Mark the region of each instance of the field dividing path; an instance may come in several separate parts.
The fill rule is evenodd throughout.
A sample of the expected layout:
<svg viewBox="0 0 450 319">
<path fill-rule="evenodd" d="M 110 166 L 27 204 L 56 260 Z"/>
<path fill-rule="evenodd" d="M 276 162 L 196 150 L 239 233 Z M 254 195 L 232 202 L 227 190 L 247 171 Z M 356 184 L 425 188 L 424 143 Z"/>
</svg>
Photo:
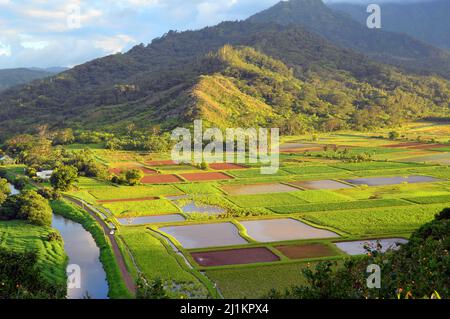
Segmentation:
<svg viewBox="0 0 450 319">
<path fill-rule="evenodd" d="M 87 205 L 80 201 L 71 197 L 63 195 L 64 198 L 74 204 L 88 213 L 101 225 L 105 234 L 109 239 L 111 243 L 112 248 L 123 279 L 129 291 L 133 294 L 135 294 L 137 289 L 134 281 L 126 266 L 125 261 L 122 255 L 117 242 L 115 236 L 110 234 L 110 229 L 104 221 L 98 216 L 96 212 Z"/>
</svg>

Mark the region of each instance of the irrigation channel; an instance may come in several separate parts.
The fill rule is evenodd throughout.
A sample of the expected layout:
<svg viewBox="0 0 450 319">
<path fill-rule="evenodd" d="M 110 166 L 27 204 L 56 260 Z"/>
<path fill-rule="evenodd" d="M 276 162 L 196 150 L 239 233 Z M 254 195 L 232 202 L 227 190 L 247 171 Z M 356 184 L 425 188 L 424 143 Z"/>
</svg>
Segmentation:
<svg viewBox="0 0 450 319">
<path fill-rule="evenodd" d="M 100 251 L 92 235 L 82 227 L 82 225 L 58 215 L 53 214 L 53 218 L 52 227 L 58 230 L 63 238 L 64 242 L 64 248 L 69 259 L 68 261 L 69 265 L 77 265 L 69 269 L 75 269 L 75 272 L 68 273 L 70 278 L 79 278 L 79 281 L 73 281 L 68 285 L 67 294 L 67 299 L 81 299 L 85 298 L 100 299 L 108 299 L 108 285 L 105 272 L 99 258 Z M 11 195 L 16 195 L 20 193 L 12 184 L 9 184 Z M 79 274 L 75 273 L 79 269 Z"/>
</svg>

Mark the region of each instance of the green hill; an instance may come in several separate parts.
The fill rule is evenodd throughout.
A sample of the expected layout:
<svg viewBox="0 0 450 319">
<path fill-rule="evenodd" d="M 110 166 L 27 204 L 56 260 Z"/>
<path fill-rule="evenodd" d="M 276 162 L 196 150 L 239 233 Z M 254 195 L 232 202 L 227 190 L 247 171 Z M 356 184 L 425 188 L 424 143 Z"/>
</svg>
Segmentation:
<svg viewBox="0 0 450 319">
<path fill-rule="evenodd" d="M 448 110 L 450 98 L 450 83 L 438 77 L 412 75 L 368 59 L 362 55 L 349 50 L 340 48 L 298 26 L 245 21 L 224 23 L 197 31 L 171 32 L 147 45 L 140 45 L 123 54 L 112 55 L 86 63 L 52 77 L 14 88 L 0 94 L 0 138 L 23 132 L 33 132 L 38 125 L 48 124 L 50 129 L 66 127 L 101 130 L 124 131 L 127 124 L 134 122 L 138 128 L 146 129 L 154 125 L 161 125 L 164 130 L 181 125 L 190 125 L 193 119 L 200 118 L 220 127 L 233 126 L 277 125 L 287 134 L 307 129 L 330 130 L 349 128 L 364 129 L 396 124 L 403 121 Z"/>
</svg>

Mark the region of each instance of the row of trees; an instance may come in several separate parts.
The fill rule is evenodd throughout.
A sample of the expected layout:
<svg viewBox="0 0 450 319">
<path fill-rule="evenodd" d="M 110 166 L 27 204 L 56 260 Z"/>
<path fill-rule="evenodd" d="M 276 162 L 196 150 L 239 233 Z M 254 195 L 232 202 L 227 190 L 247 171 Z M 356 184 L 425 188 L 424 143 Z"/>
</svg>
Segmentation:
<svg viewBox="0 0 450 319">
<path fill-rule="evenodd" d="M 25 191 L 18 195 L 5 197 L 0 206 L 0 219 L 7 220 L 26 220 L 34 225 L 51 227 L 52 221 L 52 210 L 47 199 L 46 199 L 35 191 Z"/>
</svg>

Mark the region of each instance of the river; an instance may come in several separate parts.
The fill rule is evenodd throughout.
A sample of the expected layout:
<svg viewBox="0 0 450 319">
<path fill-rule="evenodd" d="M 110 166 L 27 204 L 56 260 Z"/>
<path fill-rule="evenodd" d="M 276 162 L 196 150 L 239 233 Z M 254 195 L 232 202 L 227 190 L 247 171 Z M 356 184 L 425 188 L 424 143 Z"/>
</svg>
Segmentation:
<svg viewBox="0 0 450 319">
<path fill-rule="evenodd" d="M 80 279 L 77 284 L 73 284 L 73 288 L 68 284 L 67 299 L 82 299 L 88 297 L 94 299 L 108 299 L 108 285 L 105 272 L 99 258 L 100 252 L 92 235 L 79 224 L 54 213 L 53 218 L 52 227 L 58 230 L 62 235 L 64 242 L 64 247 L 69 259 L 69 265 L 77 265 L 80 271 L 79 276 L 74 276 Z M 9 184 L 11 195 L 16 195 L 20 193 L 12 184 Z M 75 273 L 71 271 L 70 275 Z"/>
</svg>

